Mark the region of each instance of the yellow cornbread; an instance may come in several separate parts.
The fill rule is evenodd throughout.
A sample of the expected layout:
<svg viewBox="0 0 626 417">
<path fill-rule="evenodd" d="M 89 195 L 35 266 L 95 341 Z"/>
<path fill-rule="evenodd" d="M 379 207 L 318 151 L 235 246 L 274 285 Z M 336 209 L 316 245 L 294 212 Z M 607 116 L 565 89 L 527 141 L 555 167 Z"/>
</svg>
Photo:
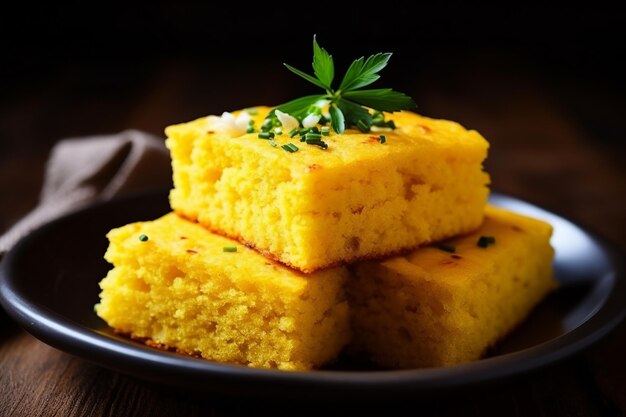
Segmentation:
<svg viewBox="0 0 626 417">
<path fill-rule="evenodd" d="M 343 288 L 348 272 L 343 268 L 329 269 L 307 276 L 284 267 L 229 239 L 212 234 L 202 227 L 170 213 L 155 221 L 129 224 L 108 233 L 110 245 L 104 257 L 115 266 L 101 282 L 101 301 L 96 307 L 96 313 L 118 332 L 129 334 L 135 338 L 147 338 L 150 343 L 164 345 L 180 352 L 222 362 L 241 364 L 254 367 L 302 370 L 314 368 L 334 359 L 350 337 L 348 310 Z M 237 246 L 237 252 L 225 252 L 224 247 Z M 140 241 L 141 234 L 146 234 L 148 240 Z"/>
<path fill-rule="evenodd" d="M 212 129 L 206 118 L 166 128 L 167 143 L 172 155 L 175 187 L 170 194 L 171 207 L 179 214 L 199 222 L 214 231 L 246 243 L 268 256 L 307 273 L 318 269 L 362 259 L 379 258 L 432 241 L 436 241 L 473 230 L 480 225 L 488 193 L 488 176 L 481 167 L 489 145 L 480 134 L 450 121 L 430 119 L 410 112 L 399 112 L 389 116 L 398 128 L 392 131 L 364 133 L 354 130 L 322 137 L 330 145 L 326 151 L 283 134 L 275 138 L 276 148 L 253 133 L 232 138 L 227 132 Z M 270 108 L 260 107 L 254 119 L 257 129 Z M 287 153 L 280 146 L 291 142 L 300 148 L 296 153 Z M 379 143 L 379 134 L 386 135 L 386 144 Z"/>
<path fill-rule="evenodd" d="M 479 359 L 487 349 L 501 339 L 526 317 L 530 311 L 556 284 L 552 277 L 552 264 L 553 250 L 549 244 L 552 228 L 547 223 L 488 206 L 484 223 L 479 230 L 469 235 L 452 239 L 448 243 L 456 248 L 455 254 L 433 247 L 421 248 L 403 257 L 397 257 L 377 262 L 360 263 L 355 268 L 355 277 L 347 284 L 354 334 L 353 346 L 381 366 L 392 368 L 431 367 L 452 365 Z M 480 236 L 492 236 L 497 241 L 484 249 L 476 245 Z"/>
</svg>

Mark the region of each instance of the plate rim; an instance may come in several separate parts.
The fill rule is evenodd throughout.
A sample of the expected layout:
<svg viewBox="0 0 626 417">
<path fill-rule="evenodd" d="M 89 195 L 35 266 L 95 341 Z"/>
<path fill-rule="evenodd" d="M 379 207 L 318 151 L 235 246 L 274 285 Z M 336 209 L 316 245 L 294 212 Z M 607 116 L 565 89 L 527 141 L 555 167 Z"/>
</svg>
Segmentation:
<svg viewBox="0 0 626 417">
<path fill-rule="evenodd" d="M 618 287 L 624 287 L 624 266 L 616 246 L 589 229 L 561 215 L 520 199 L 492 191 L 490 201 L 494 200 L 526 205 L 567 221 L 585 233 L 607 258 L 615 274 L 615 282 L 602 306 L 577 328 L 555 338 L 521 350 L 450 367 L 392 370 L 359 371 L 343 370 L 287 371 L 253 368 L 237 365 L 219 363 L 152 349 L 132 342 L 120 341 L 99 333 L 95 330 L 74 322 L 69 318 L 27 299 L 14 290 L 11 285 L 10 272 L 30 241 L 35 240 L 60 223 L 70 221 L 74 216 L 87 214 L 138 199 L 150 197 L 155 198 L 165 190 L 150 190 L 103 202 L 99 202 L 64 215 L 38 228 L 24 238 L 4 256 L 0 264 L 0 305 L 28 332 L 45 343 L 99 365 L 127 374 L 172 385 L 171 376 L 189 376 L 189 382 L 196 388 L 198 382 L 225 382 L 236 385 L 279 384 L 293 394 L 304 388 L 324 389 L 330 397 L 358 391 L 361 396 L 368 390 L 399 396 L 420 391 L 426 392 L 443 388 L 455 388 L 482 383 L 526 373 L 567 358 L 589 347 L 613 330 L 626 317 L 626 306 L 619 306 Z"/>
</svg>

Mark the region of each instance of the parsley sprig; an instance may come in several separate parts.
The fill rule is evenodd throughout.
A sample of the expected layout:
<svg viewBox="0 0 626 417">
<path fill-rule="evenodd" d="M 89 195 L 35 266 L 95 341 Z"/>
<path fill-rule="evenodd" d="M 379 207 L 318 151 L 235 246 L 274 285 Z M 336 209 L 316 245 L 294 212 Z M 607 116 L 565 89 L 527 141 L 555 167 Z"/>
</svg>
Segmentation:
<svg viewBox="0 0 626 417">
<path fill-rule="evenodd" d="M 379 72 L 387 66 L 392 53 L 379 53 L 372 55 L 366 59 L 362 57 L 353 61 L 336 89 L 333 86 L 335 71 L 333 58 L 324 48 L 320 47 L 314 35 L 313 42 L 313 60 L 312 65 L 314 76 L 308 74 L 288 64 L 284 64 L 289 70 L 315 85 L 325 90 L 325 94 L 312 95 L 301 97 L 278 106 L 269 114 L 268 118 L 275 118 L 274 112 L 277 109 L 294 117 L 302 123 L 303 119 L 311 114 L 320 114 L 323 106 L 328 105 L 331 126 L 336 133 L 343 133 L 346 128 L 356 127 L 363 131 L 369 131 L 373 124 L 380 126 L 376 119 L 380 120 L 381 112 L 393 112 L 414 107 L 416 105 L 413 99 L 405 94 L 388 88 L 372 89 L 361 89 L 377 81 L 380 77 Z M 385 125 L 394 129 L 393 121 Z M 375 113 L 371 114 L 369 109 L 373 109 Z"/>
</svg>

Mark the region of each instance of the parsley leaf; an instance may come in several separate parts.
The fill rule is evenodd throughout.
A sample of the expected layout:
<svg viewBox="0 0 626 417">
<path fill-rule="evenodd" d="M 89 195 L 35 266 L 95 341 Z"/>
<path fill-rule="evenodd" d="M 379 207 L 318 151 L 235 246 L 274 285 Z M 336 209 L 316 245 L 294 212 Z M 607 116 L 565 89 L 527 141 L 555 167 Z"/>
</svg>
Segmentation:
<svg viewBox="0 0 626 417">
<path fill-rule="evenodd" d="M 295 99 L 278 106 L 270 112 L 269 117 L 274 117 L 275 110 L 279 110 L 292 116 L 300 120 L 307 116 L 310 112 L 310 107 L 315 105 L 318 102 L 325 99 L 326 95 L 310 95 Z"/>
<path fill-rule="evenodd" d="M 380 111 L 393 112 L 407 108 L 414 107 L 415 103 L 412 98 L 400 92 L 395 91 L 386 87 L 385 89 L 375 89 L 343 92 L 342 96 L 357 103 Z"/>
<path fill-rule="evenodd" d="M 318 79 L 303 72 L 289 65 L 290 64 L 283 63 L 284 66 L 292 72 L 319 87 L 326 89 L 325 85 L 319 80 Z"/>
<path fill-rule="evenodd" d="M 375 110 L 377 127 L 381 124 L 394 128 L 393 120 L 385 123 L 383 112 L 393 112 L 414 107 L 415 103 L 412 98 L 403 93 L 395 91 L 389 88 L 358 90 L 377 81 L 380 77 L 379 72 L 386 67 L 392 54 L 388 53 L 379 53 L 369 56 L 366 60 L 363 56 L 352 62 L 345 74 L 337 90 L 333 89 L 333 84 L 335 73 L 334 62 L 332 56 L 318 44 L 315 35 L 313 41 L 313 60 L 312 65 L 314 77 L 285 63 L 285 67 L 292 72 L 313 84 L 325 90 L 325 94 L 305 96 L 285 103 L 273 109 L 267 117 L 275 122 L 275 110 L 278 109 L 298 119 L 301 124 L 306 117 L 312 114 L 321 115 L 322 107 L 328 104 L 331 126 L 336 133 L 343 133 L 347 128 L 357 127 L 362 131 L 368 131 L 374 123 L 370 109 Z"/>
<path fill-rule="evenodd" d="M 320 47 L 314 35 L 313 41 L 314 53 L 312 66 L 316 77 L 324 86 L 325 90 L 330 90 L 334 75 L 334 64 L 332 56 L 324 49 Z"/>
<path fill-rule="evenodd" d="M 334 131 L 340 134 L 345 132 L 345 118 L 342 110 L 334 104 L 330 106 L 329 111 L 331 119 L 331 124 Z"/>
<path fill-rule="evenodd" d="M 339 90 L 342 91 L 347 91 L 357 89 L 371 84 L 380 78 L 378 74 L 387 64 L 392 54 L 390 53 L 378 53 L 371 56 L 364 61 L 364 57 L 359 58 L 352 63 L 348 69 L 340 85 Z"/>
</svg>

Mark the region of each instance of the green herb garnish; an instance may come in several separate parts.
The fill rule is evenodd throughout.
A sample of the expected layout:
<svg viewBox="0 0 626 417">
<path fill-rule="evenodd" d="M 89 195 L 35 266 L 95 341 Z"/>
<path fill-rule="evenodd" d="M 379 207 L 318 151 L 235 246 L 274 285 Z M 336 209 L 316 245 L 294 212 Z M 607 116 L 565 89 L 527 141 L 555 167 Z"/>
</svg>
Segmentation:
<svg viewBox="0 0 626 417">
<path fill-rule="evenodd" d="M 259 133 L 258 136 L 260 139 L 273 139 L 275 136 L 273 132 L 265 131 L 263 131 Z"/>
<path fill-rule="evenodd" d="M 291 143 L 287 143 L 289 144 L 282 145 L 281 148 L 290 153 L 293 153 L 298 151 L 299 149 L 297 146 Z"/>
<path fill-rule="evenodd" d="M 486 248 L 491 244 L 495 244 L 496 241 L 494 236 L 480 236 L 476 244 L 477 246 L 482 248 Z"/>
<path fill-rule="evenodd" d="M 227 246 L 223 247 L 223 252 L 237 252 L 237 247 L 235 246 Z"/>
<path fill-rule="evenodd" d="M 444 243 L 441 243 L 436 246 L 436 247 L 441 250 L 444 251 L 451 253 L 455 253 L 456 251 L 456 247 L 452 245 Z"/>
<path fill-rule="evenodd" d="M 382 144 L 386 143 L 386 136 L 384 135 L 379 135 L 379 142 Z"/>
<path fill-rule="evenodd" d="M 149 240 L 149 237 L 147 235 L 143 234 L 142 233 L 139 237 L 139 239 L 141 242 L 145 242 Z"/>
<path fill-rule="evenodd" d="M 362 57 L 352 62 L 339 84 L 338 89 L 333 86 L 335 71 L 333 58 L 325 49 L 320 47 L 314 35 L 313 42 L 313 61 L 312 65 L 314 77 L 285 63 L 284 65 L 292 72 L 324 90 L 325 94 L 304 96 L 275 107 L 281 111 L 287 113 L 302 122 L 307 116 L 314 114 L 320 115 L 322 107 L 328 104 L 331 126 L 336 133 L 343 133 L 346 128 L 357 127 L 364 132 L 368 132 L 374 123 L 374 119 L 368 108 L 375 110 L 377 115 L 376 125 L 382 125 L 386 127 L 396 128 L 392 121 L 385 122 L 381 112 L 392 112 L 415 107 L 415 103 L 413 99 L 405 94 L 388 88 L 376 89 L 361 89 L 380 79 L 379 73 L 388 63 L 392 53 L 379 53 L 372 55 L 366 59 Z M 275 118 L 273 109 L 266 120 Z M 324 115 L 321 120 L 326 120 Z"/>
</svg>

